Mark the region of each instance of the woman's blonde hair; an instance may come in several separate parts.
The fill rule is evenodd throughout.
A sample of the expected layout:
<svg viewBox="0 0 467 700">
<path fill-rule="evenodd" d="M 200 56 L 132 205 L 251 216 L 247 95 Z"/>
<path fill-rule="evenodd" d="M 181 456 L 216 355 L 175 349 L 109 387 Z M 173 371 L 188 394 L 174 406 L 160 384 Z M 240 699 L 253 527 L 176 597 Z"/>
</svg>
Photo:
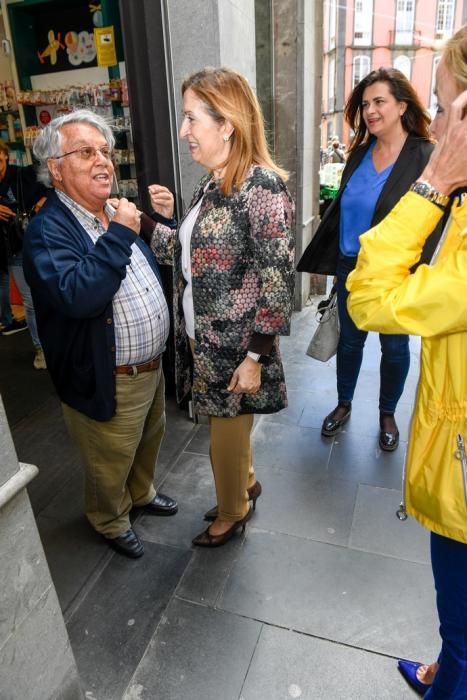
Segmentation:
<svg viewBox="0 0 467 700">
<path fill-rule="evenodd" d="M 262 113 L 256 96 L 245 78 L 236 71 L 225 68 L 205 68 L 186 79 L 182 85 L 182 96 L 190 88 L 203 103 L 210 116 L 218 122 L 230 121 L 234 129 L 231 139 L 231 148 L 228 160 L 225 164 L 225 173 L 220 187 L 225 195 L 230 195 L 234 188 L 240 188 L 253 164 L 262 165 L 276 172 L 285 182 L 289 175 L 273 161 L 267 144 Z"/>
<path fill-rule="evenodd" d="M 465 25 L 455 33 L 448 41 L 445 46 L 443 53 L 443 59 L 447 67 L 452 74 L 460 91 L 467 89 L 467 25 Z"/>
</svg>

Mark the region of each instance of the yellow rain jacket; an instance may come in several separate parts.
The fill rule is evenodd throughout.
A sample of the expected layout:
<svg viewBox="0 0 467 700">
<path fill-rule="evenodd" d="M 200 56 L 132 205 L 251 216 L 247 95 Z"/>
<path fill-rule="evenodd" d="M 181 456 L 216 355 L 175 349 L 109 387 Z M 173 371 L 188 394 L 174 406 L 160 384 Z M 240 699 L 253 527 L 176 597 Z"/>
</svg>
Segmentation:
<svg viewBox="0 0 467 700">
<path fill-rule="evenodd" d="M 421 369 L 406 461 L 404 487 L 405 510 L 423 525 L 439 534 L 467 544 L 467 464 L 460 437 L 464 439 L 467 450 L 467 194 L 456 199 L 436 260 L 430 265 L 420 265 L 412 275 L 410 269 L 419 259 L 425 240 L 442 217 L 440 208 L 414 193 L 409 191 L 382 222 L 360 237 L 361 247 L 356 268 L 348 277 L 347 286 L 349 292 L 348 309 L 356 325 L 363 330 L 394 334 L 411 334 L 422 336 Z"/>
</svg>

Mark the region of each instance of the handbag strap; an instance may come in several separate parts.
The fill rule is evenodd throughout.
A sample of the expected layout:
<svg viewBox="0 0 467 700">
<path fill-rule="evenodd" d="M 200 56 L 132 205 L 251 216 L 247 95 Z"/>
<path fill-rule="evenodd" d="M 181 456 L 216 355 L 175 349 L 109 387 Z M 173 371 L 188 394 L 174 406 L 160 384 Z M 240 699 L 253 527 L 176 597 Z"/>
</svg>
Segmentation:
<svg viewBox="0 0 467 700">
<path fill-rule="evenodd" d="M 334 312 L 335 312 L 337 304 L 337 291 L 334 291 L 327 306 L 325 308 L 321 315 L 317 310 L 316 316 L 316 320 L 319 324 L 326 323 Z"/>
<path fill-rule="evenodd" d="M 430 266 L 435 263 L 439 255 L 441 249 L 446 239 L 451 223 L 452 219 L 452 215 L 450 214 L 447 219 L 440 237 L 435 250 L 430 261 Z"/>
</svg>

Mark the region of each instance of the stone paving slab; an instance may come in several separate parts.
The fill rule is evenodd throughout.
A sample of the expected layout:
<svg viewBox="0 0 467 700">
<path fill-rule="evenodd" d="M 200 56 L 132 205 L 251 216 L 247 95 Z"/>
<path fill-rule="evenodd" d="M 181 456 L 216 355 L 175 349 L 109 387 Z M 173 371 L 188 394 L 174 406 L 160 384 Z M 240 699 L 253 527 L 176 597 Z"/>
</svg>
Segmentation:
<svg viewBox="0 0 467 700">
<path fill-rule="evenodd" d="M 209 455 L 209 431 L 208 426 L 204 425 L 198 425 L 192 433 L 191 439 L 189 441 L 186 447 L 186 451 L 192 453 L 196 454 Z"/>
<path fill-rule="evenodd" d="M 416 696 L 396 670 L 396 663 L 393 659 L 286 630 L 264 625 L 242 691 L 240 700 L 283 700 L 296 698 L 303 700 L 415 700 Z"/>
<path fill-rule="evenodd" d="M 221 608 L 230 612 L 368 650 L 393 656 L 436 658 L 437 648 L 436 634 L 437 622 L 431 571 L 429 566 L 271 532 L 264 532 L 252 526 L 247 530 L 247 537 L 228 579 L 219 604 Z"/>
<path fill-rule="evenodd" d="M 196 700 L 238 700 L 261 629 L 261 623 L 221 611 L 209 609 L 175 599 L 171 603 L 165 613 L 157 633 L 123 696 L 123 700 Z"/>
<path fill-rule="evenodd" d="M 428 531 L 411 518 L 401 522 L 395 515 L 401 501 L 401 491 L 386 489 L 359 484 L 349 545 L 353 548 L 419 563 L 430 564 L 430 537 Z"/>
<path fill-rule="evenodd" d="M 54 395 L 54 390 L 48 371 L 38 371 L 33 368 L 34 351 L 29 332 L 26 330 L 11 336 L 0 336 L 0 384 L 2 397 L 9 424 L 12 428 L 19 424 L 25 417 L 41 410 L 50 397 Z"/>
<path fill-rule="evenodd" d="M 347 545 L 350 535 L 357 491 L 357 484 L 351 481 L 332 479 L 328 475 L 315 472 L 311 474 L 285 470 L 272 471 L 266 468 L 259 468 L 255 471 L 263 486 L 263 491 L 255 514 L 251 522 L 254 527 L 262 529 L 333 544 Z"/>
<path fill-rule="evenodd" d="M 179 506 L 179 512 L 173 517 L 156 517 L 142 513 L 137 524 L 138 533 L 146 540 L 179 547 L 190 548 L 192 539 L 207 527 L 208 523 L 203 520 L 203 514 L 215 505 L 216 501 L 211 468 L 208 456 L 186 453 L 180 457 L 174 468 L 166 477 L 162 491 L 175 498 Z"/>
<path fill-rule="evenodd" d="M 230 574 L 241 552 L 245 539 L 243 535 L 239 534 L 229 542 L 229 546 L 213 549 L 196 548 L 191 559 L 177 588 L 176 593 L 179 598 L 205 606 L 216 607 L 221 597 Z"/>
<path fill-rule="evenodd" d="M 252 443 L 255 467 L 269 468 L 274 467 L 279 469 L 300 472 L 307 474 L 324 475 L 330 458 L 333 439 L 329 440 L 321 437 L 319 430 L 290 425 L 280 430 L 276 424 L 260 420 L 253 434 Z"/>
<path fill-rule="evenodd" d="M 400 490 L 402 486 L 402 476 L 406 444 L 401 442 L 398 449 L 391 453 L 383 451 L 379 448 L 377 435 L 371 438 L 360 435 L 344 430 L 334 438 L 328 466 L 328 473 L 332 478 L 351 480 L 358 482 L 380 487 Z"/>
<path fill-rule="evenodd" d="M 29 484 L 28 489 L 33 509 L 36 515 L 44 511 L 55 497 L 61 492 L 68 495 L 67 487 L 76 474 L 82 472 L 82 465 L 78 450 L 70 439 L 64 423 L 60 404 L 57 398 L 52 395 L 41 410 L 35 412 L 33 416 L 21 421 L 14 431 L 14 437 L 17 448 L 18 458 L 22 461 L 36 464 L 39 469 L 39 476 Z M 74 501 L 66 498 L 66 504 L 73 507 Z"/>
<path fill-rule="evenodd" d="M 58 520 L 40 515 L 36 520 L 43 545 L 62 611 L 67 616 L 71 606 L 75 603 L 91 578 L 95 575 L 96 570 L 101 569 L 109 560 L 111 551 L 105 540 L 92 529 L 82 515 L 75 518 Z"/>
<path fill-rule="evenodd" d="M 97 700 L 116 700 L 121 697 L 149 643 L 180 578 L 190 560 L 191 552 L 145 542 L 145 554 L 142 560 L 131 560 L 114 555 L 68 624 L 68 630 L 84 691 Z"/>
</svg>

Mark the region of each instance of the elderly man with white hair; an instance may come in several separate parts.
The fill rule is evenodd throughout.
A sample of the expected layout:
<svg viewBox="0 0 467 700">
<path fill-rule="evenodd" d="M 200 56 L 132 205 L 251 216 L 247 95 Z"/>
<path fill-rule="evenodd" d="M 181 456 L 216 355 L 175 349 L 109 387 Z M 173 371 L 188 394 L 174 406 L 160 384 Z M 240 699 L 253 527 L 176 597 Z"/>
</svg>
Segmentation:
<svg viewBox="0 0 467 700">
<path fill-rule="evenodd" d="M 114 170 L 112 161 L 113 133 L 103 118 L 87 110 L 79 110 L 55 119 L 43 129 L 34 146 L 34 153 L 40 163 L 39 180 L 54 188 L 46 204 L 29 226 L 24 245 L 24 270 L 32 291 L 38 327 L 49 371 L 60 399 L 67 428 L 81 451 L 86 471 L 86 514 L 90 523 L 119 553 L 136 559 L 144 553 L 143 545 L 130 524 L 129 515 L 134 506 L 156 515 L 174 515 L 177 511 L 177 502 L 154 489 L 155 467 L 165 428 L 164 381 L 161 364 L 169 329 L 169 315 L 161 284 L 158 268 L 152 253 L 140 237 L 140 214 L 134 204 L 122 198 L 115 209 L 108 204 Z"/>
</svg>

